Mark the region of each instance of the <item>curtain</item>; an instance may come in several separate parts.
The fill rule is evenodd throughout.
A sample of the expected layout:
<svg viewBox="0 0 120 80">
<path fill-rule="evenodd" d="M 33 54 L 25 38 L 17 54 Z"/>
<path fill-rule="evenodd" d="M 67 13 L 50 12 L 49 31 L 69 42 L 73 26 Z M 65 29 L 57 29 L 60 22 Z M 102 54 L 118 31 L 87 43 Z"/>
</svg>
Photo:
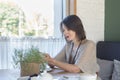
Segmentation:
<svg viewBox="0 0 120 80">
<path fill-rule="evenodd" d="M 9 69 L 13 68 L 13 66 L 12 55 L 14 54 L 14 50 L 17 49 L 26 49 L 31 47 L 32 46 L 38 47 L 41 52 L 47 53 L 51 55 L 53 57 L 59 52 L 64 45 L 65 43 L 64 39 L 60 38 L 51 38 L 47 39 L 39 38 L 39 37 L 37 38 L 31 37 L 15 38 L 4 37 L 0 37 L 0 69 Z"/>
</svg>

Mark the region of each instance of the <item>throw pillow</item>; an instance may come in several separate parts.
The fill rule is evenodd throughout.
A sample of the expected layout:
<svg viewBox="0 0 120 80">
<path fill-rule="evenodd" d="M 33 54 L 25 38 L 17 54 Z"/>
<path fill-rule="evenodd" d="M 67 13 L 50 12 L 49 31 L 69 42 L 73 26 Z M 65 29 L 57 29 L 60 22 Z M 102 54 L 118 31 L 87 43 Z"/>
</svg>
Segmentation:
<svg viewBox="0 0 120 80">
<path fill-rule="evenodd" d="M 114 68 L 112 76 L 112 80 L 120 80 L 120 61 L 116 60 L 114 60 Z"/>
<path fill-rule="evenodd" d="M 103 80 L 111 80 L 112 76 L 113 68 L 113 61 L 106 60 L 100 59 L 98 57 L 97 61 L 100 67 L 100 71 L 98 72 L 98 76 Z"/>
</svg>

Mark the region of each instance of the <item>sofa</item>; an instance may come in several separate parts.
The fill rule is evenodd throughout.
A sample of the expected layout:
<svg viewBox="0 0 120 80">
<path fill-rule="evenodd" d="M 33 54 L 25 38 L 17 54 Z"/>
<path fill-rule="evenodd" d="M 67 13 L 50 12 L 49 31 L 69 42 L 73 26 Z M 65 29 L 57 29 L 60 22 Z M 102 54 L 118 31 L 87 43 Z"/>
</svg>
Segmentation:
<svg viewBox="0 0 120 80">
<path fill-rule="evenodd" d="M 100 67 L 100 72 L 99 70 L 98 75 L 101 79 L 102 80 L 120 80 L 120 42 L 106 41 L 99 41 L 96 46 L 98 47 L 96 48 L 97 54 L 97 61 Z"/>
</svg>

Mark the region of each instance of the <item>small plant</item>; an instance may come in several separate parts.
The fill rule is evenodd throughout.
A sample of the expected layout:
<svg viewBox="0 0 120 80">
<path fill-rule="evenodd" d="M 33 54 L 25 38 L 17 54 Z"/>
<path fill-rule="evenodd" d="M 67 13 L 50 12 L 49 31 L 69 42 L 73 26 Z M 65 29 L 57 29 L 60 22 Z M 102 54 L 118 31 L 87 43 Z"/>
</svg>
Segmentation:
<svg viewBox="0 0 120 80">
<path fill-rule="evenodd" d="M 14 52 L 13 58 L 12 56 L 14 62 L 16 66 L 20 65 L 21 71 L 21 76 L 26 76 L 34 74 L 37 74 L 41 71 L 39 70 L 43 71 L 46 67 L 45 68 L 46 62 L 44 59 L 44 53 L 40 52 L 38 48 L 32 46 L 31 48 L 25 50 L 21 49 L 22 50 L 15 49 Z"/>
</svg>

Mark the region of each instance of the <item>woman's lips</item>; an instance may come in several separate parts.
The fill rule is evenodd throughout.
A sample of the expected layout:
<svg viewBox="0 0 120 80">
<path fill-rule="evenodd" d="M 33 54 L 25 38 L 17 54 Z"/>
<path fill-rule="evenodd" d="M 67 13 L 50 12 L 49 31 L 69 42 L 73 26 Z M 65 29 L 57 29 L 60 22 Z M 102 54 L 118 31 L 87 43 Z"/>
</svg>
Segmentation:
<svg viewBox="0 0 120 80">
<path fill-rule="evenodd" d="M 66 38 L 69 38 L 69 36 L 66 36 Z"/>
<path fill-rule="evenodd" d="M 65 37 L 67 38 L 65 39 L 70 40 L 70 37 L 68 36 Z"/>
</svg>

